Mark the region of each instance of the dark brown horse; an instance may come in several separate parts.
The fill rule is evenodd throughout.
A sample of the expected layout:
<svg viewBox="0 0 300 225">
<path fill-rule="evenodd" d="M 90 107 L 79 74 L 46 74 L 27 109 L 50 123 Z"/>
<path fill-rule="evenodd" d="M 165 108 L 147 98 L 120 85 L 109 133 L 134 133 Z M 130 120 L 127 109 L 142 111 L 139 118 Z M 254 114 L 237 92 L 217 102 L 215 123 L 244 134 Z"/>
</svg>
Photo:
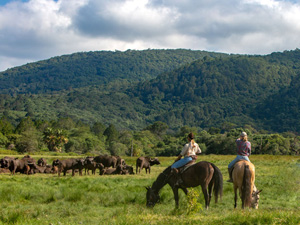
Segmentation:
<svg viewBox="0 0 300 225">
<path fill-rule="evenodd" d="M 157 178 L 155 182 L 152 185 L 152 187 L 146 187 L 147 191 L 147 207 L 153 207 L 159 200 L 159 192 L 166 184 L 170 185 L 173 191 L 175 202 L 175 207 L 178 207 L 179 203 L 178 190 L 180 187 L 186 195 L 188 192 L 187 188 L 192 187 L 201 186 L 204 195 L 206 208 L 210 207 L 209 206 L 212 195 L 212 191 L 214 191 L 215 198 L 215 202 L 218 203 L 218 197 L 222 198 L 223 190 L 223 177 L 221 172 L 218 167 L 211 163 L 205 161 L 201 161 L 191 166 L 185 170 L 182 174 L 183 185 L 179 187 L 175 185 L 176 181 L 176 177 L 170 175 L 171 171 L 171 167 L 166 168 Z"/>
<path fill-rule="evenodd" d="M 255 179 L 255 169 L 254 165 L 250 162 L 243 160 L 242 161 L 238 161 L 234 166 L 234 168 L 232 174 L 234 190 L 235 195 L 234 199 L 235 203 L 234 206 L 236 209 L 237 203 L 237 189 L 239 189 L 239 193 L 242 203 L 242 208 L 247 207 L 251 207 L 257 209 L 258 207 L 259 195 L 261 191 L 257 190 L 255 184 L 254 185 Z"/>
</svg>

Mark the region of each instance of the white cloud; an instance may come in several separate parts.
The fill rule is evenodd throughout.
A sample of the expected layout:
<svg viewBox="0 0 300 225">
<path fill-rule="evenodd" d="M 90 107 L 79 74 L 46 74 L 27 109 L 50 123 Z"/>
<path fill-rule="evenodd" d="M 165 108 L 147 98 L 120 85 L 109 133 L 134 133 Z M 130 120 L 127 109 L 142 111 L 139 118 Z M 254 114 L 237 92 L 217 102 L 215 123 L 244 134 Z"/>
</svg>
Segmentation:
<svg viewBox="0 0 300 225">
<path fill-rule="evenodd" d="M 232 53 L 261 54 L 267 54 L 273 52 L 299 48 L 300 43 L 298 39 L 300 35 L 300 4 L 295 1 L 263 0 L 132 0 L 30 0 L 26 2 L 16 1 L 0 6 L 0 71 L 10 67 L 59 55 L 82 51 L 105 50 L 116 50 L 158 48 L 185 48 Z"/>
</svg>

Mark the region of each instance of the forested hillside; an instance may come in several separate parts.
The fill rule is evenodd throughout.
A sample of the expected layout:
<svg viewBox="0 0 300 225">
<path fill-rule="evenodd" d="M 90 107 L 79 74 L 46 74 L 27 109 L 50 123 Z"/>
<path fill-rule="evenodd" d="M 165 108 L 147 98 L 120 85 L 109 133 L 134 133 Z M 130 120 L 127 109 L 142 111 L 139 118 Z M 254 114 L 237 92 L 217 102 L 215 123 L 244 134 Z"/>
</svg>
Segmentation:
<svg viewBox="0 0 300 225">
<path fill-rule="evenodd" d="M 90 124 L 100 122 L 106 125 L 112 124 L 121 129 L 139 130 L 157 121 L 161 121 L 167 124 L 171 131 L 175 131 L 184 126 L 196 127 L 200 129 L 219 128 L 226 122 L 233 123 L 239 126 L 250 125 L 258 130 L 264 129 L 273 132 L 283 132 L 287 131 L 300 132 L 299 99 L 300 49 L 289 51 L 262 56 L 228 55 L 186 50 L 151 50 L 141 51 L 78 53 L 68 56 L 57 57 L 44 61 L 12 69 L 0 74 L 1 88 L 0 112 L 16 125 L 24 116 L 29 116 L 34 120 L 56 120 L 67 117 Z"/>
<path fill-rule="evenodd" d="M 132 93 L 152 108 L 166 108 L 165 112 L 157 115 L 156 119 L 163 121 L 169 124 L 194 125 L 201 127 L 206 127 L 217 126 L 225 121 L 229 121 L 239 124 L 250 124 L 255 127 L 264 128 L 275 131 L 299 130 L 299 123 L 294 122 L 300 118 L 296 113 L 300 111 L 298 106 L 299 98 L 299 87 L 300 50 L 282 54 L 274 54 L 267 56 L 233 56 L 226 58 L 219 58 L 215 59 L 207 58 L 202 59 L 180 68 L 169 73 L 163 74 L 152 80 L 145 82 L 137 87 Z M 279 126 L 279 124 L 287 126 Z"/>
<path fill-rule="evenodd" d="M 154 78 L 159 74 L 164 72 L 171 71 L 180 66 L 206 56 L 214 57 L 227 56 L 226 54 L 215 53 L 202 51 L 197 51 L 178 49 L 176 50 L 148 50 L 140 51 L 128 50 L 124 52 L 118 51 L 103 51 L 79 53 L 57 57 L 13 68 L 0 73 L 0 93 L 10 94 L 19 93 L 30 93 L 34 94 L 47 93 L 55 91 L 69 90 L 73 88 L 78 88 L 87 87 L 93 85 L 99 86 L 103 89 L 113 86 L 120 87 L 124 85 L 127 86 L 130 82 L 142 81 Z"/>
</svg>

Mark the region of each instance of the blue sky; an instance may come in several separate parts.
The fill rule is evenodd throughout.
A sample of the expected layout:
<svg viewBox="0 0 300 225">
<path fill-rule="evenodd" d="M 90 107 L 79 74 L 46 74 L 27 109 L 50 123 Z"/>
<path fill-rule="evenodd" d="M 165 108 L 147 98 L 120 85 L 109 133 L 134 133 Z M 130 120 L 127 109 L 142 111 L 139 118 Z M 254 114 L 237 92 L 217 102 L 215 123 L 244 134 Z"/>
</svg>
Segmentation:
<svg viewBox="0 0 300 225">
<path fill-rule="evenodd" d="M 142 50 L 150 48 L 161 49 L 172 49 L 181 48 L 229 53 L 250 54 L 267 54 L 300 48 L 300 1 L 292 0 L 145 0 L 10 0 L 0 0 L 0 71 L 13 67 L 65 54 L 70 54 L 75 52 L 109 50 L 118 50 L 123 51 L 130 49 Z"/>
<path fill-rule="evenodd" d="M 0 5 L 4 5 L 8 2 L 10 2 L 10 0 L 1 0 L 0 3 Z"/>
<path fill-rule="evenodd" d="M 14 1 L 15 0 L 1 0 L 0 3 L 0 5 L 5 5 L 6 3 Z M 22 0 L 24 1 L 26 0 Z"/>
<path fill-rule="evenodd" d="M 16 2 L 27 2 L 30 0 L 0 0 L 0 5 L 6 5 L 7 3 Z M 52 0 L 57 2 L 59 0 Z"/>
</svg>

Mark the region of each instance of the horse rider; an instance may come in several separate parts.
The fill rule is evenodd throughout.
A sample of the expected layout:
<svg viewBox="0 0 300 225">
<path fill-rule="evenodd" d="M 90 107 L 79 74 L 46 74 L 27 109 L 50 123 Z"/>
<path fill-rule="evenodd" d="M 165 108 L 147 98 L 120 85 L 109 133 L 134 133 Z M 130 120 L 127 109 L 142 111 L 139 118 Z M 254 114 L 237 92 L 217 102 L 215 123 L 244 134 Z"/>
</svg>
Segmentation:
<svg viewBox="0 0 300 225">
<path fill-rule="evenodd" d="M 181 152 L 178 156 L 175 161 L 176 162 L 172 164 L 171 169 L 172 169 L 171 173 L 176 175 L 175 176 L 177 177 L 177 181 L 175 185 L 180 186 L 183 182 L 180 176 L 178 176 L 178 168 L 179 168 L 185 165 L 191 161 L 196 159 L 197 158 L 196 154 L 200 154 L 201 152 L 201 150 L 199 146 L 194 140 L 194 135 L 193 133 L 189 133 L 187 137 L 188 143 L 185 144 Z"/>
<path fill-rule="evenodd" d="M 241 132 L 240 137 L 236 140 L 237 150 L 237 155 L 235 159 L 229 163 L 228 168 L 229 177 L 230 179 L 226 182 L 233 182 L 232 177 L 232 173 L 234 166 L 234 165 L 237 161 L 244 160 L 249 161 L 250 163 L 249 157 L 251 153 L 251 144 L 248 140 L 247 133 L 245 132 Z"/>
</svg>

